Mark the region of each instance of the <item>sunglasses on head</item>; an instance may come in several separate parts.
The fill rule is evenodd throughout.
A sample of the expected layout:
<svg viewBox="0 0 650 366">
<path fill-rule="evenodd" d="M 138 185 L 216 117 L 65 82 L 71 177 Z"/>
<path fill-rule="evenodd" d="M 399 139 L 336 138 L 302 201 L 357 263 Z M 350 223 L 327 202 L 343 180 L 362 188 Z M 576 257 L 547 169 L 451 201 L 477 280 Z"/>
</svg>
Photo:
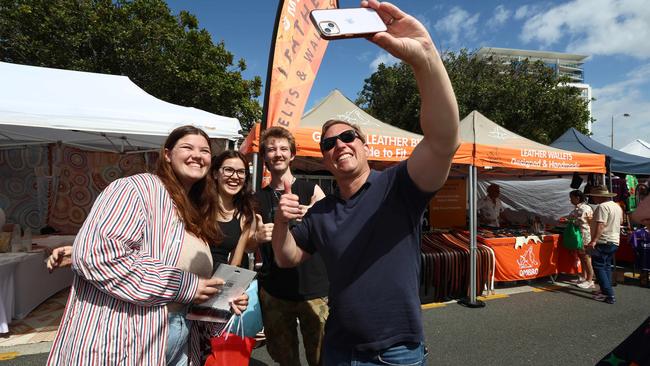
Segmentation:
<svg viewBox="0 0 650 366">
<path fill-rule="evenodd" d="M 322 152 L 328 151 L 332 149 L 336 144 L 336 140 L 338 139 L 345 143 L 349 143 L 353 142 L 356 138 L 360 138 L 359 134 L 353 129 L 347 130 L 337 135 L 333 136 L 320 140 L 320 148 Z"/>
</svg>

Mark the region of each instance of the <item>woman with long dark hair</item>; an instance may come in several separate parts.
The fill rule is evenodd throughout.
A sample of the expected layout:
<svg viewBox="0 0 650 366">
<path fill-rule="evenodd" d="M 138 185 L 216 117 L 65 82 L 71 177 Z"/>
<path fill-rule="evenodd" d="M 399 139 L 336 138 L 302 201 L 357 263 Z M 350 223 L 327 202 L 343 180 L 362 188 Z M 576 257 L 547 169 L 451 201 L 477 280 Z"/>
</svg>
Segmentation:
<svg viewBox="0 0 650 366">
<path fill-rule="evenodd" d="M 217 293 L 224 280 L 210 279 L 212 272 L 212 259 L 208 243 L 220 242 L 223 236 L 215 222 L 219 214 L 218 201 L 212 177 L 208 173 L 212 162 L 208 134 L 194 126 L 183 126 L 172 131 L 161 150 L 158 166 L 154 174 L 139 174 L 115 180 L 99 195 L 75 239 L 72 249 L 72 264 L 75 274 L 67 306 L 48 360 L 48 364 L 65 365 L 109 364 L 132 365 L 199 365 L 205 341 L 204 325 L 185 319 L 188 304 L 205 301 Z M 247 296 L 243 295 L 234 300 L 233 309 L 237 314 L 247 307 Z"/>
<path fill-rule="evenodd" d="M 249 166 L 246 157 L 238 151 L 228 150 L 213 158 L 211 173 L 216 184 L 217 198 L 217 225 L 223 234 L 223 241 L 211 247 L 213 258 L 214 270 L 221 263 L 227 263 L 248 268 L 248 262 L 245 254 L 247 250 L 252 250 L 256 248 L 255 231 L 256 227 L 255 204 L 251 187 Z"/>
</svg>

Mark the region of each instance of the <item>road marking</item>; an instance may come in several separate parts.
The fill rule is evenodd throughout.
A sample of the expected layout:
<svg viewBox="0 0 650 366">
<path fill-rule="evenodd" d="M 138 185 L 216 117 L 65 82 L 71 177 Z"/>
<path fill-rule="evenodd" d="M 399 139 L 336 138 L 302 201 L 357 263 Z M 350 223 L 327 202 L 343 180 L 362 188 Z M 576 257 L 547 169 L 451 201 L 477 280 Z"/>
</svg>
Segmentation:
<svg viewBox="0 0 650 366">
<path fill-rule="evenodd" d="M 491 295 L 483 296 L 479 296 L 478 299 L 481 300 L 491 300 L 505 298 L 511 297 L 509 295 L 505 294 L 493 294 Z"/>
<path fill-rule="evenodd" d="M 435 308 L 445 307 L 446 305 L 446 303 L 428 303 L 430 304 L 425 304 L 421 305 L 421 309 L 423 310 Z"/>
<path fill-rule="evenodd" d="M 0 361 L 3 361 L 10 360 L 14 359 L 20 355 L 18 352 L 10 352 L 6 353 L 0 353 Z"/>
</svg>

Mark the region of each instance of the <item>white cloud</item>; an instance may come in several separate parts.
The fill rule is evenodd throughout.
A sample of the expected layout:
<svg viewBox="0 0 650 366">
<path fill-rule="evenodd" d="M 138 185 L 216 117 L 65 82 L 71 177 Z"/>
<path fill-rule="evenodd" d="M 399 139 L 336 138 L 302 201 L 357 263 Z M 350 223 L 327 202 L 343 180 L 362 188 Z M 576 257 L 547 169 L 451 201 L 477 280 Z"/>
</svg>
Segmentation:
<svg viewBox="0 0 650 366">
<path fill-rule="evenodd" d="M 390 66 L 396 64 L 400 62 L 400 60 L 389 54 L 385 52 L 383 52 L 379 54 L 375 58 L 370 64 L 370 68 L 372 72 L 376 71 L 378 67 L 381 63 L 385 64 L 386 66 Z"/>
<path fill-rule="evenodd" d="M 501 26 L 511 17 L 512 13 L 509 9 L 502 5 L 498 5 L 494 10 L 493 15 L 487 22 L 488 27 L 495 29 Z"/>
<path fill-rule="evenodd" d="M 373 52 L 367 51 L 361 53 L 356 57 L 359 62 L 364 63 L 371 59 L 372 57 Z"/>
<path fill-rule="evenodd" d="M 544 48 L 558 43 L 567 43 L 566 50 L 575 53 L 597 55 L 627 55 L 642 59 L 650 58 L 650 31 L 650 7 L 647 0 L 574 0 L 537 14 L 526 21 L 520 39 L 527 43 L 535 41 L 540 42 Z M 521 14 L 531 14 L 528 10 L 522 10 Z M 516 18 L 523 7 L 514 14 Z"/>
<path fill-rule="evenodd" d="M 453 7 L 449 13 L 449 14 L 435 23 L 434 28 L 436 31 L 445 33 L 449 35 L 449 44 L 453 46 L 458 45 L 462 35 L 467 40 L 474 40 L 476 37 L 477 29 L 477 25 L 480 15 L 479 13 L 471 15 L 466 11 L 459 7 Z"/>
<path fill-rule="evenodd" d="M 517 20 L 521 20 L 532 16 L 539 12 L 540 12 L 540 10 L 539 6 L 535 5 L 523 5 L 515 10 L 513 17 Z"/>
<path fill-rule="evenodd" d="M 609 147 L 611 140 L 611 126 L 612 116 L 614 116 L 614 148 L 619 148 L 637 139 L 650 140 L 650 125 L 647 121 L 647 113 L 650 109 L 650 97 L 647 92 L 650 87 L 650 62 L 627 73 L 622 81 L 594 89 L 593 94 L 596 99 L 593 103 L 593 116 L 597 120 L 593 125 L 593 138 Z M 626 112 L 630 117 L 623 117 Z"/>
</svg>

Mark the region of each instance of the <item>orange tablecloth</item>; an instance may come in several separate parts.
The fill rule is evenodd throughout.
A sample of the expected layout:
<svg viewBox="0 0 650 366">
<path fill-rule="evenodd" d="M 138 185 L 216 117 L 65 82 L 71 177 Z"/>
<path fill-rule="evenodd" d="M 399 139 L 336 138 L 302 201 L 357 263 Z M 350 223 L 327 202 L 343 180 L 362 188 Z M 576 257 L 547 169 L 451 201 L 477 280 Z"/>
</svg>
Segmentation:
<svg viewBox="0 0 650 366">
<path fill-rule="evenodd" d="M 560 234 L 550 234 L 539 238 L 544 241 L 536 244 L 532 239 L 519 248 L 515 249 L 516 237 L 484 239 L 479 237 L 479 241 L 489 246 L 494 250 L 496 262 L 495 281 L 514 281 L 531 279 L 553 275 L 559 273 L 578 273 L 579 265 L 575 252 L 569 251 L 560 244 Z"/>
</svg>

